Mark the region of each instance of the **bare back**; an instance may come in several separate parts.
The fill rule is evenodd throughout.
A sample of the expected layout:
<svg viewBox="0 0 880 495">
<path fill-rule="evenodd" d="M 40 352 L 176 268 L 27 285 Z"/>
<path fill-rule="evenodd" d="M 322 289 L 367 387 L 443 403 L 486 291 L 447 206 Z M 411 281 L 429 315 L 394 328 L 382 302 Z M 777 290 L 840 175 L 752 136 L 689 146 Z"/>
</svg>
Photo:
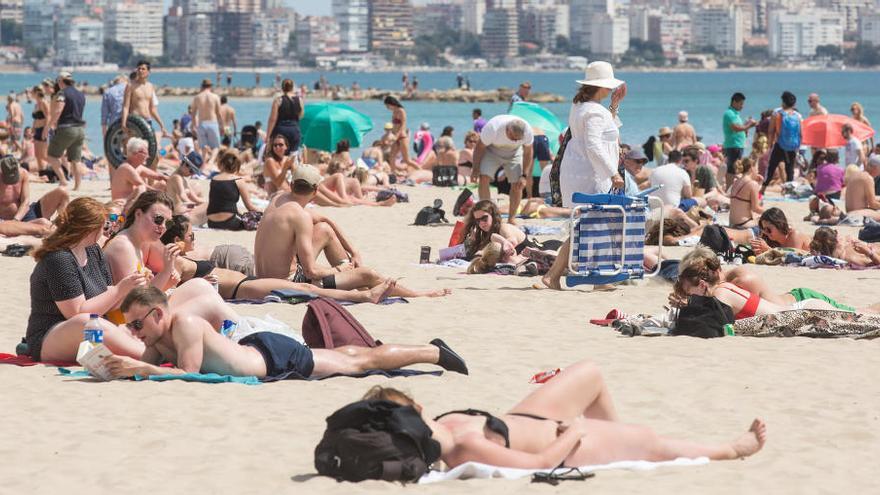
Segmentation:
<svg viewBox="0 0 880 495">
<path fill-rule="evenodd" d="M 255 265 L 256 275 L 260 278 L 276 278 L 287 279 L 295 272 L 297 256 L 295 220 L 299 217 L 305 216 L 310 218 L 307 212 L 297 203 L 291 199 L 290 194 L 277 194 L 271 199 L 269 207 L 265 210 L 256 234 L 255 243 Z"/>
<path fill-rule="evenodd" d="M 211 91 L 205 90 L 195 96 L 193 102 L 193 108 L 199 122 L 208 122 L 217 121 L 219 117 L 217 110 L 220 106 L 220 98 Z"/>
<path fill-rule="evenodd" d="M 111 179 L 111 199 L 116 200 L 125 199 L 129 197 L 137 186 L 143 185 L 143 181 L 138 173 L 137 169 L 125 161 L 117 169 Z"/>
<path fill-rule="evenodd" d="M 846 211 L 849 212 L 866 209 L 874 209 L 873 204 L 875 203 L 874 196 L 876 193 L 873 189 L 873 178 L 866 172 L 860 171 L 854 178 L 846 184 L 845 193 L 845 201 Z"/>
<path fill-rule="evenodd" d="M 741 177 L 735 181 L 731 189 L 729 221 L 731 227 L 743 227 L 750 223 L 753 219 L 752 213 L 754 209 L 753 201 L 757 199 L 758 184 L 749 177 Z"/>
</svg>

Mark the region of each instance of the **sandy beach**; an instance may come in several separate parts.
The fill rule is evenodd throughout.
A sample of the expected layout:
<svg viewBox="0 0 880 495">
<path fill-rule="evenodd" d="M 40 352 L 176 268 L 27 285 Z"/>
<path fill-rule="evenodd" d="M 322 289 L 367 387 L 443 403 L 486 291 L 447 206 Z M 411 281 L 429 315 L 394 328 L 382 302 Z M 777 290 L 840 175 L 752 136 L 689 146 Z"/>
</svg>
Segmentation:
<svg viewBox="0 0 880 495">
<path fill-rule="evenodd" d="M 452 296 L 387 306 L 357 305 L 349 309 L 375 337 L 387 342 L 423 343 L 440 336 L 467 360 L 471 376 L 452 374 L 388 380 L 339 378 L 315 382 L 293 381 L 261 385 L 83 381 L 60 377 L 56 368 L 0 366 L 5 420 L 0 424 L 1 494 L 146 493 L 428 493 L 580 493 L 590 490 L 606 493 L 866 493 L 876 488 L 874 457 L 880 455 L 880 386 L 873 381 L 880 372 L 880 342 L 794 338 L 628 338 L 587 322 L 617 308 L 629 314 L 661 311 L 671 286 L 656 280 L 606 293 L 591 293 L 585 288 L 560 293 L 530 289 L 537 278 L 463 274 L 461 270 L 418 265 L 419 245 L 431 245 L 433 257 L 447 243 L 452 227 L 410 227 L 417 211 L 439 196 L 450 209 L 458 192 L 437 187 L 405 188 L 412 202 L 388 208 L 360 207 L 328 211 L 360 249 L 366 264 L 413 287 L 452 288 Z M 623 420 L 651 426 L 662 434 L 705 441 L 727 441 L 737 437 L 757 415 L 768 423 L 769 440 L 763 451 L 746 460 L 646 472 L 606 471 L 585 482 L 568 481 L 554 488 L 532 485 L 526 480 L 457 481 L 417 487 L 381 482 L 346 484 L 315 476 L 312 453 L 324 430 L 325 417 L 379 383 L 407 390 L 433 414 L 470 407 L 503 413 L 536 386 L 527 382 L 534 373 L 563 366 L 588 358 L 600 365 Z M 755 268 L 778 291 L 808 286 L 857 307 L 880 302 L 880 270 L 842 271 L 759 266 Z M 30 309 L 29 281 L 34 259 L 0 257 L 5 289 L 0 305 L 0 352 L 11 353 L 24 334 Z M 299 328 L 306 305 L 235 306 L 243 315 L 271 315 Z M 253 249 L 254 233 L 196 231 L 197 246 L 236 242 Z M 809 233 L 815 228 L 800 221 L 807 209 L 805 203 L 777 202 L 797 228 Z M 105 181 L 84 183 L 82 194 L 108 199 Z M 40 196 L 49 186 L 33 185 L 32 196 Z M 855 235 L 857 228 L 839 227 L 842 233 Z M 686 250 L 676 247 L 669 252 L 679 257 Z"/>
</svg>

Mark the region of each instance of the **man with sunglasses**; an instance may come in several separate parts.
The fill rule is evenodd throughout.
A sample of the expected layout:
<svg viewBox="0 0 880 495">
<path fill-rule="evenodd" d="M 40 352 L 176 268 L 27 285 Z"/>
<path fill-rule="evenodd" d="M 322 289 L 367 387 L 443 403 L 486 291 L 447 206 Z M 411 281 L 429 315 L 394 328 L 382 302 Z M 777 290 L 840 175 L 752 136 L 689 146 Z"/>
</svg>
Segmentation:
<svg viewBox="0 0 880 495">
<path fill-rule="evenodd" d="M 212 373 L 235 376 L 318 378 L 336 374 L 356 374 L 371 370 L 389 370 L 420 363 L 435 364 L 447 370 L 465 374 L 469 373 L 464 360 L 439 339 L 432 340 L 430 344 L 409 346 L 386 344 L 373 348 L 353 346 L 345 346 L 334 349 L 310 349 L 292 338 L 271 332 L 257 332 L 246 336 L 237 343 L 218 332 L 225 320 L 238 321 L 238 317 L 205 280 L 194 279 L 176 291 L 169 300 L 162 291 L 153 287 L 138 287 L 129 292 L 121 306 L 128 329 L 147 346 L 140 361 L 126 356 L 109 356 L 103 362 L 114 378 L 187 373 Z M 173 364 L 172 368 L 157 366 L 169 361 Z"/>
<path fill-rule="evenodd" d="M 131 137 L 126 144 L 126 161 L 121 164 L 112 175 L 110 183 L 111 189 L 111 199 L 121 205 L 125 205 L 122 211 L 126 211 L 129 204 L 143 192 L 147 190 L 164 190 L 166 185 L 166 177 L 146 166 L 149 157 L 148 146 L 147 142 L 141 138 Z"/>
</svg>

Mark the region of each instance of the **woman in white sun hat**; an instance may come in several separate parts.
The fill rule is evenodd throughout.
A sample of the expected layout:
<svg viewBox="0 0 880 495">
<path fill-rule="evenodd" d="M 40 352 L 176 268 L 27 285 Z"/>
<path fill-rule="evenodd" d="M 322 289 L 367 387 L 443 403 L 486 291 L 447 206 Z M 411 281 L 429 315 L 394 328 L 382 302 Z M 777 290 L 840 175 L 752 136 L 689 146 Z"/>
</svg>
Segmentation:
<svg viewBox="0 0 880 495">
<path fill-rule="evenodd" d="M 620 122 L 617 116 L 619 102 L 626 96 L 626 86 L 623 80 L 615 79 L 611 63 L 598 61 L 588 64 L 585 79 L 576 81 L 580 86 L 574 97 L 568 120 L 571 137 L 567 144 L 559 168 L 559 185 L 563 207 L 572 207 L 572 194 L 576 192 L 591 194 L 609 193 L 613 189 L 623 189 L 624 180 L 618 170 L 619 158 L 619 130 Z M 569 239 L 560 249 L 556 260 L 549 271 L 542 279 L 543 284 L 553 289 L 561 289 L 560 280 L 564 274 L 569 260 Z M 611 103 L 609 108 L 604 107 L 601 102 L 611 94 Z"/>
</svg>

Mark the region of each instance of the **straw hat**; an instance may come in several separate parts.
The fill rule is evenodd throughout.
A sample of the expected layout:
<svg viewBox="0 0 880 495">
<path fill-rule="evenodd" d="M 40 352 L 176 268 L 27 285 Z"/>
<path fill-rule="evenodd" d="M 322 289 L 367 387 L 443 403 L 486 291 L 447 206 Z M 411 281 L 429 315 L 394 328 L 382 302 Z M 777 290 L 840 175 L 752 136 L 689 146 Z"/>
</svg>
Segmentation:
<svg viewBox="0 0 880 495">
<path fill-rule="evenodd" d="M 586 69 L 585 75 L 585 79 L 576 81 L 578 84 L 583 85 L 593 86 L 611 89 L 614 89 L 625 83 L 623 81 L 615 78 L 613 68 L 610 63 L 601 61 L 589 63 Z"/>
<path fill-rule="evenodd" d="M 658 132 L 658 136 L 669 135 L 673 133 L 671 128 L 667 127 L 661 127 Z"/>
</svg>

